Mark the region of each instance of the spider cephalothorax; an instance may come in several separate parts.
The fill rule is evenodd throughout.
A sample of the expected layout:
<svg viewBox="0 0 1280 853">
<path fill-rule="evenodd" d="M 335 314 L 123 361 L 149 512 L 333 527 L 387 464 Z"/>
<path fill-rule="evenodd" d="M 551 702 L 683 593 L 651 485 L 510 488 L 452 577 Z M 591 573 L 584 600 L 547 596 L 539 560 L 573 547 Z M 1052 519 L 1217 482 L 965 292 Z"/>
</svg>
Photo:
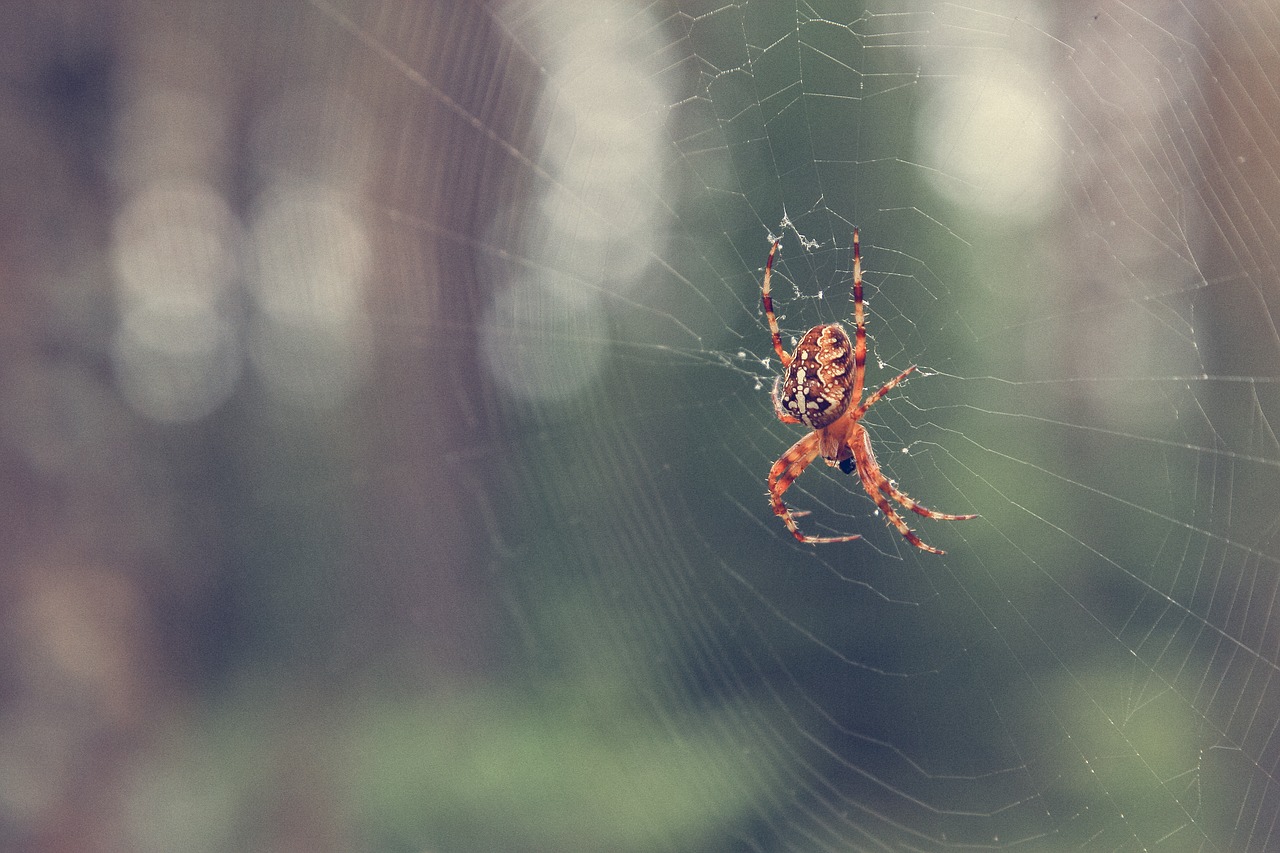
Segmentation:
<svg viewBox="0 0 1280 853">
<path fill-rule="evenodd" d="M 889 498 L 922 516 L 946 520 L 967 520 L 978 516 L 944 514 L 922 506 L 898 489 L 880 470 L 861 419 L 873 404 L 917 369 L 911 365 L 862 402 L 865 372 L 866 340 L 859 239 L 856 227 L 853 233 L 853 283 L 855 338 L 852 343 L 841 324 L 825 324 L 810 328 L 790 355 L 784 350 L 772 302 L 770 286 L 773 262 L 781 241 L 772 242 L 762 285 L 762 302 L 771 332 L 773 346 L 784 368 L 773 389 L 773 402 L 778 419 L 786 423 L 801 423 L 813 430 L 787 450 L 774 464 L 767 478 L 772 507 L 798 541 L 812 544 L 851 541 L 861 537 L 857 534 L 833 537 L 812 537 L 800 532 L 794 518 L 805 513 L 793 513 L 783 504 L 782 495 L 817 456 L 848 474 L 856 471 L 864 488 L 887 519 L 912 545 L 935 554 L 945 553 L 922 542 L 890 504 Z"/>
</svg>

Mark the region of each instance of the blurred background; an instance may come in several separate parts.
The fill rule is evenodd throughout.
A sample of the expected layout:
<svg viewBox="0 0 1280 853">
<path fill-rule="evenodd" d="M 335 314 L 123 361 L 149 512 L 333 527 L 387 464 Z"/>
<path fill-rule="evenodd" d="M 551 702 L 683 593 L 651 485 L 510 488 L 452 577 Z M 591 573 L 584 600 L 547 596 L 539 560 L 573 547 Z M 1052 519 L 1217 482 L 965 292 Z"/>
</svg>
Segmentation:
<svg viewBox="0 0 1280 853">
<path fill-rule="evenodd" d="M 1280 440 L 1280 169 L 1280 20 L 1263 0 L 1232 0 L 1196 10 L 1158 2 L 522 2 L 291 0 L 210 3 L 50 0 L 0 6 L 0 849 L 39 851 L 734 851 L 974 848 L 1154 850 L 1280 850 Z M 778 367 L 758 301 L 766 253 L 782 238 L 773 287 L 786 347 L 814 324 L 850 320 L 851 230 L 860 226 L 869 315 L 868 387 L 920 364 L 866 419 L 884 471 L 924 504 L 979 521 L 906 520 L 942 557 L 911 548 L 851 478 L 817 463 L 787 493 L 806 532 L 863 539 L 818 547 L 797 544 L 767 505 L 765 474 L 804 430 L 775 420 L 768 394 Z"/>
</svg>

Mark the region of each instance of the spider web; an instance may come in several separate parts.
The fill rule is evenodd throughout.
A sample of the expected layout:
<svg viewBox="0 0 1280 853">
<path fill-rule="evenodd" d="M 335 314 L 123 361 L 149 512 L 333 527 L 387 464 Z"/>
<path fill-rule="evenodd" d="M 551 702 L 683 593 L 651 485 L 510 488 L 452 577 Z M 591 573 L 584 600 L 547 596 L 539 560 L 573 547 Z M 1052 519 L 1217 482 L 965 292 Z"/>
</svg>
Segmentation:
<svg viewBox="0 0 1280 853">
<path fill-rule="evenodd" d="M 1280 335 L 1275 326 L 1279 20 L 1265 3 L 978 3 L 343 3 L 309 0 L 284 15 L 297 35 L 252 73 L 284 89 L 296 79 L 322 93 L 318 137 L 340 130 L 337 151 L 364 150 L 357 208 L 371 248 L 363 299 L 373 355 L 358 363 L 362 458 L 341 469 L 376 506 L 342 538 L 356 558 L 350 602 L 332 602 L 331 658 L 372 660 L 346 683 L 363 691 L 383 644 L 450 676 L 445 699 L 395 670 L 345 734 L 357 757 L 344 831 L 385 849 L 485 849 L 521 838 L 523 849 L 921 849 L 1260 850 L 1280 847 L 1279 502 Z M 921 369 L 872 408 L 866 420 L 883 470 L 913 497 L 942 512 L 981 514 L 968 522 L 906 520 L 943 558 L 915 550 L 884 521 L 855 478 L 817 463 L 787 493 L 815 535 L 862 534 L 856 543 L 811 547 L 793 541 L 763 495 L 768 468 L 804 431 L 775 420 L 768 394 L 779 368 L 760 309 L 760 278 L 771 238 L 783 238 L 773 290 L 787 347 L 817 322 L 850 322 L 851 231 L 860 227 L 867 292 L 869 392 L 913 363 Z M 381 637 L 415 624 L 414 642 L 352 640 L 353 623 Z M 439 744 L 470 742 L 464 758 Z"/>
</svg>

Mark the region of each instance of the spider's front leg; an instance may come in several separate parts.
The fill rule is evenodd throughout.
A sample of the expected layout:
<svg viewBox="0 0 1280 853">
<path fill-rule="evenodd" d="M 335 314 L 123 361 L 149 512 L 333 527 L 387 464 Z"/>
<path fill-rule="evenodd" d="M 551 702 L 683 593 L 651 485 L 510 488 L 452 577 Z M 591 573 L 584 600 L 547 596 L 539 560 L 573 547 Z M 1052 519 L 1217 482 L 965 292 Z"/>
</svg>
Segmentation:
<svg viewBox="0 0 1280 853">
<path fill-rule="evenodd" d="M 770 470 L 767 482 L 773 511 L 783 520 L 788 529 L 799 542 L 813 544 L 847 542 L 861 538 L 858 534 L 836 537 L 814 537 L 801 533 L 794 517 L 806 515 L 806 512 L 792 512 L 783 504 L 782 496 L 790 486 L 817 456 L 821 438 L 821 431 L 814 431 L 799 440 L 778 459 Z"/>
<path fill-rule="evenodd" d="M 910 528 L 886 498 L 891 497 L 900 504 L 922 516 L 945 520 L 969 520 L 979 517 L 971 514 L 958 515 L 941 513 L 919 504 L 893 485 L 881 470 L 876 459 L 866 429 L 859 426 L 850 436 L 848 445 L 854 454 L 854 464 L 867 494 L 871 497 L 886 519 L 910 544 L 929 553 L 944 555 L 944 551 L 925 543 Z"/>
</svg>

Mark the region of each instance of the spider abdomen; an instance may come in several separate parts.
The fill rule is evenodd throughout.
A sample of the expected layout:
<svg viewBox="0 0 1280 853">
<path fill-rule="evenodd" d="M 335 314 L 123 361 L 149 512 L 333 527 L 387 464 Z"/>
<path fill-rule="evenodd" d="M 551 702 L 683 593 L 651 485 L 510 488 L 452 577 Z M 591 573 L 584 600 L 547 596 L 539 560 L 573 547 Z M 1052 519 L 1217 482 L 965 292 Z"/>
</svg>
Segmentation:
<svg viewBox="0 0 1280 853">
<path fill-rule="evenodd" d="M 845 413 L 849 406 L 854 379 L 853 348 L 847 334 L 838 323 L 812 327 L 800 341 L 783 376 L 779 399 L 785 411 L 813 429 L 821 429 L 833 423 Z"/>
</svg>

